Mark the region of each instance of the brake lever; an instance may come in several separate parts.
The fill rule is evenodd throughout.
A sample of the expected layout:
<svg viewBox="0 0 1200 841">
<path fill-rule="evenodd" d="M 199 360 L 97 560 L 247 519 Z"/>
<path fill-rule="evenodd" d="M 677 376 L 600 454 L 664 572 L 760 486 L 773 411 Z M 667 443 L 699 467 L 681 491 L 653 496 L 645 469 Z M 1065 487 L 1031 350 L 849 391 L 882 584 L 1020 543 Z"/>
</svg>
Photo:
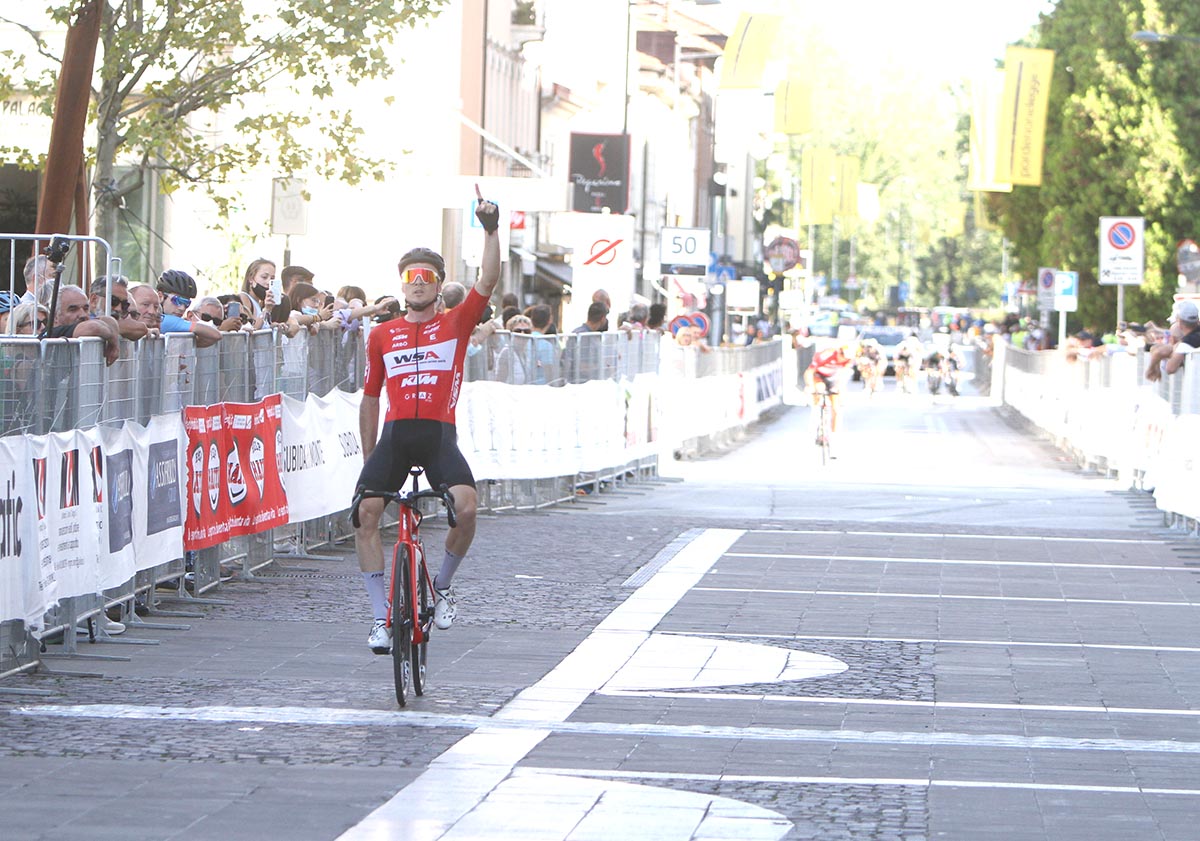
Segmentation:
<svg viewBox="0 0 1200 841">
<path fill-rule="evenodd" d="M 446 507 L 448 527 L 452 528 L 456 528 L 456 517 L 453 497 L 450 493 L 446 485 L 442 485 L 439 489 L 441 492 L 443 501 Z"/>
</svg>

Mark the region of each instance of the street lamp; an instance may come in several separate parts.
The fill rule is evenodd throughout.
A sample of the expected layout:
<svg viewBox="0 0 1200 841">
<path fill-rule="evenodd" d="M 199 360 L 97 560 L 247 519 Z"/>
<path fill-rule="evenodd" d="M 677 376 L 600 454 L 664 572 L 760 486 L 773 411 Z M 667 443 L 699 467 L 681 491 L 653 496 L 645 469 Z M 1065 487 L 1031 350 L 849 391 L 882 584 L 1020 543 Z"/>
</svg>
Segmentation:
<svg viewBox="0 0 1200 841">
<path fill-rule="evenodd" d="M 1200 43 L 1200 37 L 1177 34 L 1161 33 L 1153 31 L 1143 31 L 1134 32 L 1131 36 L 1132 40 L 1139 43 L 1155 43 L 1176 40 L 1186 41 L 1196 43 Z"/>
</svg>

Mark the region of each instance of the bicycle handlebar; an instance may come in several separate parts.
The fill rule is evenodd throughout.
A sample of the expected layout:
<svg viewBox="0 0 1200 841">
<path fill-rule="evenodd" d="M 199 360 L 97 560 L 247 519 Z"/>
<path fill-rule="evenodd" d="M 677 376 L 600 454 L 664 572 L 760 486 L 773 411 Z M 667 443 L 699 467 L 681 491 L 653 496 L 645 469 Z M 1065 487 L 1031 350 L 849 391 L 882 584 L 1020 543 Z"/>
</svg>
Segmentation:
<svg viewBox="0 0 1200 841">
<path fill-rule="evenodd" d="M 414 508 L 417 502 L 422 499 L 437 499 L 446 507 L 448 526 L 453 529 L 456 525 L 456 518 L 453 498 L 446 485 L 442 484 L 439 488 L 412 492 L 396 491 L 376 491 L 363 488 L 357 489 L 351 507 L 351 521 L 355 528 L 360 528 L 359 505 L 364 499 L 377 498 L 385 500 L 385 507 L 388 502 L 394 502 L 405 507 Z"/>
</svg>

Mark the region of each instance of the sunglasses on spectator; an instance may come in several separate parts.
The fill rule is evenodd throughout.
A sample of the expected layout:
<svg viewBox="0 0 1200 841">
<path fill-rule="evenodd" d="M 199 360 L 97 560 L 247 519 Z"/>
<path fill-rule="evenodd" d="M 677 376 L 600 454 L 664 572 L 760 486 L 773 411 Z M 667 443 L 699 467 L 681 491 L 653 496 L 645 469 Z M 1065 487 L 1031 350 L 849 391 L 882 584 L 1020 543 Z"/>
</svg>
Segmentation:
<svg viewBox="0 0 1200 841">
<path fill-rule="evenodd" d="M 126 298 L 120 298 L 114 295 L 110 297 L 111 308 L 115 310 L 119 309 L 124 311 L 128 311 L 130 307 L 130 301 Z"/>
<path fill-rule="evenodd" d="M 438 281 L 438 277 L 435 271 L 429 268 L 422 267 L 406 268 L 401 274 L 401 281 L 405 284 L 428 285 L 436 284 Z"/>
<path fill-rule="evenodd" d="M 167 299 L 175 305 L 180 307 L 187 308 L 192 303 L 192 299 L 174 294 L 167 295 Z"/>
<path fill-rule="evenodd" d="M 199 316 L 201 320 L 215 324 L 220 324 L 222 320 L 221 318 L 207 313 L 200 313 Z"/>
<path fill-rule="evenodd" d="M 514 328 L 511 332 L 515 333 L 524 334 L 531 334 L 531 328 Z"/>
</svg>

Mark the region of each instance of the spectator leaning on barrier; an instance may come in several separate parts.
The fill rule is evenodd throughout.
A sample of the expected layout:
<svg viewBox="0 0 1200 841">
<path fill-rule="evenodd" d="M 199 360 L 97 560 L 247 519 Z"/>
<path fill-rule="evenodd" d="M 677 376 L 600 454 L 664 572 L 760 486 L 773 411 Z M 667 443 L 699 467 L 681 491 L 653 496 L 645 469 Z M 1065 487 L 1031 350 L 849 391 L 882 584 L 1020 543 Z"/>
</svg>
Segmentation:
<svg viewBox="0 0 1200 841">
<path fill-rule="evenodd" d="M 533 365 L 531 383 L 541 385 L 547 384 L 557 377 L 558 360 L 560 351 L 557 340 L 552 334 L 551 322 L 552 314 L 550 307 L 544 304 L 539 304 L 530 309 L 529 317 L 532 328 L 531 335 L 533 347 L 532 361 Z"/>
<path fill-rule="evenodd" d="M 287 297 L 292 301 L 295 308 L 288 320 L 300 327 L 307 328 L 313 333 L 333 316 L 333 299 L 306 281 L 296 281 Z M 330 327 L 337 327 L 336 323 L 330 325 Z"/>
<path fill-rule="evenodd" d="M 22 303 L 13 309 L 10 315 L 9 324 L 13 335 L 36 335 L 46 328 L 48 311 L 46 307 L 32 303 Z"/>
<path fill-rule="evenodd" d="M 216 326 L 200 321 L 189 321 L 184 316 L 196 295 L 197 288 L 194 279 L 186 273 L 179 270 L 167 270 L 158 278 L 157 289 L 163 314 L 160 327 L 162 334 L 175 333 L 192 333 L 198 348 L 208 347 L 219 341 L 221 334 Z"/>
<path fill-rule="evenodd" d="M 73 286 L 62 286 L 58 296 L 58 305 L 53 324 L 49 331 L 47 338 L 73 338 L 98 337 L 104 341 L 104 353 L 107 365 L 112 365 L 119 356 L 119 331 L 117 323 L 113 318 L 101 315 L 91 319 L 88 298 L 80 288 Z"/>
<path fill-rule="evenodd" d="M 131 299 L 131 307 L 136 306 L 138 310 L 137 318 L 149 327 L 156 330 L 160 327 L 162 312 L 160 295 L 150 284 L 136 284 L 129 287 L 128 291 Z"/>
<path fill-rule="evenodd" d="M 1150 359 L 1145 375 L 1148 380 L 1157 381 L 1161 379 L 1162 373 L 1172 374 L 1179 370 L 1184 364 L 1186 356 L 1191 350 L 1200 346 L 1200 309 L 1194 301 L 1180 301 L 1175 308 L 1167 341 L 1163 344 L 1154 346 L 1150 352 Z"/>
<path fill-rule="evenodd" d="M 131 316 L 131 307 L 132 303 L 128 289 L 128 278 L 121 276 L 112 277 L 111 293 L 107 301 L 105 296 L 109 283 L 108 276 L 100 276 L 90 285 L 89 306 L 93 317 L 103 313 L 107 306 L 110 310 L 112 317 L 116 319 L 121 337 L 129 341 L 136 341 L 144 337 L 150 332 L 150 328 L 143 322 Z"/>
<path fill-rule="evenodd" d="M 607 319 L 608 309 L 602 302 L 593 301 L 588 307 L 586 321 L 571 331 L 575 334 L 590 332 L 606 332 L 608 325 Z"/>
<path fill-rule="evenodd" d="M 214 325 L 221 332 L 235 332 L 241 330 L 243 323 L 240 317 L 226 317 L 224 307 L 220 299 L 214 296 L 203 296 L 195 300 L 187 313 L 188 320 L 194 322 L 199 321 Z"/>
</svg>

